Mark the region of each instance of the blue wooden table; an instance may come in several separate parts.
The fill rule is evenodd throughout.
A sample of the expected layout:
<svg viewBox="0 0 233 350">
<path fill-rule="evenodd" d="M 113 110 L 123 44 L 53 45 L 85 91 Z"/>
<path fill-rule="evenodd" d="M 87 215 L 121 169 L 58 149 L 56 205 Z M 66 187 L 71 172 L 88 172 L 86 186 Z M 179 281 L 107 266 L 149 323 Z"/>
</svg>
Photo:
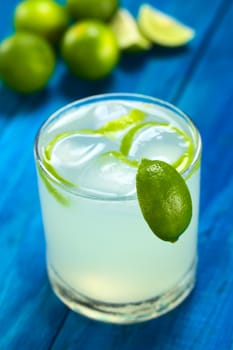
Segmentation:
<svg viewBox="0 0 233 350">
<path fill-rule="evenodd" d="M 139 349 L 168 350 L 233 350 L 233 141 L 233 81 L 232 77 L 233 55 L 233 4 L 231 0 L 155 0 L 150 3 L 185 22 L 196 29 L 196 38 L 184 49 L 164 49 L 156 47 L 148 53 L 130 56 L 124 55 L 114 73 L 104 80 L 92 83 L 83 82 L 71 76 L 60 61 L 57 65 L 56 71 L 47 88 L 39 94 L 23 96 L 10 91 L 0 84 L 0 181 L 1 185 L 0 204 L 0 350 L 63 350 L 68 349 L 135 350 Z M 128 326 L 123 326 L 99 323 L 69 311 L 54 295 L 48 282 L 45 265 L 45 247 L 33 156 L 33 144 L 35 135 L 42 122 L 55 110 L 71 101 L 87 96 L 107 92 L 136 92 L 164 99 L 176 104 L 190 115 L 202 134 L 203 150 L 199 237 L 199 254 L 198 277 L 196 288 L 185 302 L 167 315 L 145 323 Z M 12 13 L 18 0 L 0 0 L 0 40 L 12 32 Z M 122 0 L 121 4 L 135 15 L 142 1 L 136 0 Z"/>
</svg>

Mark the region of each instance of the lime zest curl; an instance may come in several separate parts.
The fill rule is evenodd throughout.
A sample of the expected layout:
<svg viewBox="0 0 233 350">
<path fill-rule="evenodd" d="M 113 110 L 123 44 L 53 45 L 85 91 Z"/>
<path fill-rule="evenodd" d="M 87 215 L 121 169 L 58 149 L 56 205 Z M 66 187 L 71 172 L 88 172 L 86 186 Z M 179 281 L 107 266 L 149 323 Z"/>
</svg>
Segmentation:
<svg viewBox="0 0 233 350">
<path fill-rule="evenodd" d="M 118 151 L 109 151 L 107 152 L 102 154 L 102 157 L 107 156 L 112 156 L 124 163 L 130 166 L 135 167 L 137 168 L 139 164 L 140 163 L 136 160 L 130 159 L 125 156 L 125 155 Z"/>
<path fill-rule="evenodd" d="M 183 131 L 176 127 L 168 123 L 163 123 L 151 121 L 150 122 L 146 122 L 135 126 L 130 129 L 124 136 L 122 139 L 120 148 L 120 152 L 126 156 L 128 156 L 129 153 L 133 143 L 134 138 L 137 132 L 143 128 L 154 126 L 157 126 L 169 128 L 174 131 L 179 135 L 183 137 L 187 144 L 187 149 L 176 161 L 172 163 L 172 165 L 177 171 L 181 172 L 185 169 L 191 164 L 194 153 L 194 147 L 188 135 L 186 135 Z"/>
<path fill-rule="evenodd" d="M 73 183 L 62 177 L 54 168 L 51 163 L 52 154 L 54 147 L 58 141 L 70 136 L 80 134 L 97 134 L 109 137 L 112 133 L 119 132 L 124 130 L 130 126 L 139 123 L 146 117 L 146 113 L 141 111 L 137 109 L 133 109 L 126 115 L 124 115 L 114 120 L 111 120 L 98 129 L 95 130 L 89 129 L 73 130 L 61 133 L 55 136 L 46 146 L 44 150 L 44 155 L 43 164 L 46 169 L 56 179 L 63 184 L 73 188 L 76 186 Z M 49 192 L 63 205 L 67 205 L 67 199 L 65 198 L 55 189 L 41 169 L 40 169 L 39 173 Z M 108 153 L 131 166 L 137 167 L 139 162 L 127 159 L 126 157 L 119 152 L 112 151 Z"/>
<path fill-rule="evenodd" d="M 70 202 L 69 199 L 66 198 L 52 185 L 47 176 L 44 172 L 39 165 L 37 167 L 38 173 L 40 177 L 48 191 L 58 202 L 64 206 L 68 206 Z"/>
<path fill-rule="evenodd" d="M 53 176 L 55 178 L 60 182 L 71 187 L 75 187 L 75 185 L 71 182 L 61 176 L 49 162 L 45 159 L 43 159 L 43 164 L 45 167 Z"/>
<path fill-rule="evenodd" d="M 119 151 L 109 151 L 102 154 L 102 157 L 111 155 L 122 162 L 136 168 L 139 166 L 139 160 L 131 159 L 129 157 L 130 150 L 132 146 L 134 138 L 138 131 L 144 128 L 155 126 L 164 127 L 174 131 L 183 138 L 187 145 L 187 150 L 171 165 L 180 173 L 182 172 L 190 166 L 194 155 L 194 147 L 190 138 L 186 133 L 174 126 L 168 123 L 151 121 L 143 122 L 147 115 L 145 112 L 137 109 L 133 109 L 126 115 L 120 116 L 119 118 L 109 121 L 97 129 L 87 129 L 73 130 L 61 133 L 55 136 L 46 146 L 44 150 L 44 155 L 43 164 L 47 171 L 52 174 L 52 176 L 62 184 L 72 188 L 76 187 L 73 183 L 61 176 L 51 164 L 52 153 L 55 146 L 60 140 L 73 135 L 84 134 L 101 135 L 110 138 L 115 137 L 118 132 L 126 131 L 122 138 Z M 41 169 L 40 169 L 39 173 L 49 192 L 63 205 L 67 205 L 67 199 L 63 197 L 51 183 Z M 200 162 L 198 162 L 192 170 L 192 174 L 198 169 Z M 191 175 L 190 174 L 185 177 L 186 182 Z"/>
<path fill-rule="evenodd" d="M 153 126 L 155 125 L 159 125 L 159 126 L 163 125 L 162 123 L 150 122 L 145 122 L 147 123 L 143 123 L 131 128 L 124 136 L 121 143 L 120 150 L 125 156 L 128 156 L 130 150 L 132 145 L 135 134 L 140 130 L 145 127 Z M 163 124 L 166 125 L 168 124 Z"/>
<path fill-rule="evenodd" d="M 113 120 L 111 120 L 105 124 L 100 128 L 96 130 L 95 129 L 95 133 L 98 133 L 102 135 L 106 135 L 106 134 L 125 130 L 125 129 L 134 124 L 137 124 L 144 120 L 146 116 L 146 113 L 141 111 L 137 109 L 132 109 L 129 113 L 129 114 L 121 116 L 120 118 Z"/>
<path fill-rule="evenodd" d="M 195 149 L 194 151 L 194 146 L 189 137 L 182 131 L 176 127 L 173 126 L 172 129 L 176 131 L 177 133 L 178 134 L 183 137 L 187 144 L 187 149 L 172 165 L 180 172 L 189 167 L 191 164 L 194 155 Z"/>
</svg>

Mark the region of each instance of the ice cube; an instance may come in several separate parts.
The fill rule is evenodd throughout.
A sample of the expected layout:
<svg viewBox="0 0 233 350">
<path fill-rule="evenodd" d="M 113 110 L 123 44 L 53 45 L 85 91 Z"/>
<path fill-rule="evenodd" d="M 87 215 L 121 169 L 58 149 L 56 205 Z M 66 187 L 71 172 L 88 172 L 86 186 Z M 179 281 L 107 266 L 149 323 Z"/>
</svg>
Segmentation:
<svg viewBox="0 0 233 350">
<path fill-rule="evenodd" d="M 182 135 L 178 134 L 175 129 L 169 126 L 156 125 L 154 126 L 150 126 L 143 128 L 137 132 L 135 136 L 131 147 L 129 152 L 129 156 L 139 160 L 143 158 L 163 160 L 169 163 L 175 162 L 185 151 L 187 147 L 187 143 Z"/>
<path fill-rule="evenodd" d="M 111 101 L 107 102 L 101 103 L 96 104 L 95 111 L 94 110 L 95 116 L 95 129 L 102 127 L 106 122 L 107 124 L 110 120 L 114 120 L 119 118 L 125 115 L 127 115 L 132 107 L 130 109 L 130 106 L 126 105 L 122 102 L 116 102 Z"/>
<path fill-rule="evenodd" d="M 76 133 L 76 134 L 70 135 L 59 140 L 55 145 L 53 149 L 51 157 L 51 161 L 53 165 L 60 175 L 69 180 L 75 183 L 77 183 L 80 170 L 87 162 L 89 162 L 97 156 L 103 152 L 106 152 L 109 148 L 114 150 L 117 146 L 112 140 L 108 139 L 101 135 Z"/>
<path fill-rule="evenodd" d="M 93 106 L 86 105 L 82 106 L 76 107 L 75 106 L 67 111 L 63 112 L 60 118 L 55 118 L 48 126 L 48 131 L 47 129 L 45 133 L 50 134 L 51 139 L 61 130 L 71 130 L 79 128 L 80 129 L 88 128 L 92 128 L 92 127 L 94 120 L 94 115 L 95 107 Z"/>
<path fill-rule="evenodd" d="M 129 196 L 135 193 L 135 181 L 136 173 L 137 169 L 116 156 L 114 152 L 108 152 L 97 157 L 84 168 L 79 178 L 79 189 L 87 193 L 94 195 L 100 195 L 108 197 L 123 196 Z"/>
</svg>

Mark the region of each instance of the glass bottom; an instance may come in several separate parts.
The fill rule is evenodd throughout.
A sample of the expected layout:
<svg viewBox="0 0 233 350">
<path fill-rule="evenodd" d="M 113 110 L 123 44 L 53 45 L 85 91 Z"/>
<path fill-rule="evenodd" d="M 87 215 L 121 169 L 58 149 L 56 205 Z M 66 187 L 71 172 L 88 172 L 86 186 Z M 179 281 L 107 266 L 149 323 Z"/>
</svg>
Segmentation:
<svg viewBox="0 0 233 350">
<path fill-rule="evenodd" d="M 164 293 L 150 299 L 144 301 L 132 303 L 120 304 L 103 303 L 96 300 L 93 300 L 80 294 L 66 283 L 59 275 L 49 263 L 48 266 L 48 274 L 53 289 L 56 295 L 72 310 L 88 317 L 98 321 L 122 324 L 128 324 L 140 322 L 152 319 L 162 315 L 173 309 L 181 303 L 190 293 L 195 285 L 196 265 L 196 258 L 195 260 L 181 280 L 172 288 Z"/>
</svg>

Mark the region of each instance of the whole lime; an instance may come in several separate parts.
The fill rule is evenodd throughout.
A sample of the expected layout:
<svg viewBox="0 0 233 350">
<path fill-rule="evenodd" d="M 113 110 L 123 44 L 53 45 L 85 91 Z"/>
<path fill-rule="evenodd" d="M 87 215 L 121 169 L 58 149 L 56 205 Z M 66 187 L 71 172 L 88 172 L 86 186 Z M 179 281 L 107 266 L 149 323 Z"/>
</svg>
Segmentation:
<svg viewBox="0 0 233 350">
<path fill-rule="evenodd" d="M 15 27 L 17 31 L 23 30 L 24 31 L 28 31 L 42 36 L 53 43 L 58 41 L 63 33 L 67 27 L 69 22 L 69 17 L 68 12 L 64 6 L 60 5 L 52 0 L 25 0 L 19 4 L 16 8 L 14 15 L 14 21 Z"/>
<path fill-rule="evenodd" d="M 119 50 L 116 38 L 112 30 L 106 25 L 100 22 L 92 20 L 88 20 L 86 21 L 82 21 L 70 27 L 63 37 L 61 49 L 62 56 L 70 69 L 74 74 L 81 78 L 93 80 L 102 78 L 109 74 L 114 68 L 118 62 L 119 56 Z"/>
<path fill-rule="evenodd" d="M 119 0 L 67 0 L 67 5 L 71 15 L 75 18 L 78 19 L 84 19 L 91 18 L 106 21 L 111 18 L 111 17 L 119 7 Z"/>
<path fill-rule="evenodd" d="M 52 74 L 55 66 L 55 55 L 49 43 L 44 39 L 34 34 L 23 32 L 15 34 L 12 36 L 5 39 L 0 45 L 0 76 L 4 83 L 16 91 L 24 93 L 28 93 L 40 90 L 45 86 Z"/>
<path fill-rule="evenodd" d="M 137 172 L 136 180 L 137 194 L 140 207 L 145 220 L 151 229 L 153 233 L 161 239 L 165 241 L 175 242 L 188 226 L 192 217 L 192 199 L 186 182 L 173 166 L 161 160 L 156 160 L 142 159 Z"/>
</svg>

